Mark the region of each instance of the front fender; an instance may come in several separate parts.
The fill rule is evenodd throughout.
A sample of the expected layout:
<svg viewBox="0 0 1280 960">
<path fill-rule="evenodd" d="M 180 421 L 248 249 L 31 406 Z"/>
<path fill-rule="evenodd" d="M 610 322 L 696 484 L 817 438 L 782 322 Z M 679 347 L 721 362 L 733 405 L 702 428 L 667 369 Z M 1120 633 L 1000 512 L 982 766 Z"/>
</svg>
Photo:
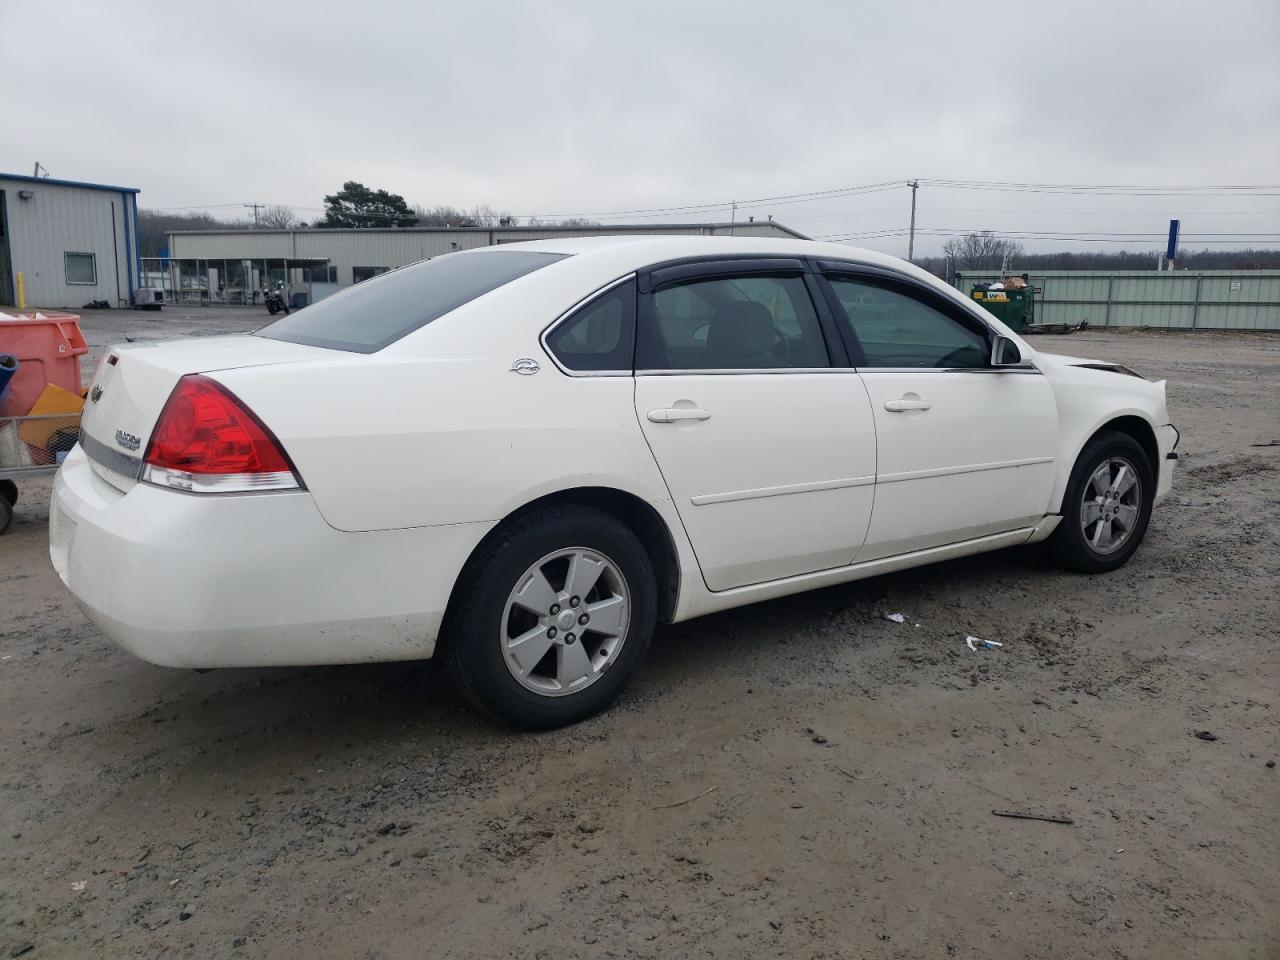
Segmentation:
<svg viewBox="0 0 1280 960">
<path fill-rule="evenodd" d="M 1167 489 L 1166 472 L 1163 459 L 1172 445 L 1165 428 L 1169 421 L 1166 405 L 1164 381 L 1152 382 L 1121 374 L 1074 365 L 1070 358 L 1053 358 L 1042 367 L 1053 387 L 1059 411 L 1059 434 L 1056 461 L 1060 464 L 1050 502 L 1050 512 L 1060 513 L 1071 472 L 1084 447 L 1091 438 L 1110 423 L 1126 417 L 1136 418 L 1149 428 L 1154 447 L 1159 451 L 1159 461 L 1152 464 L 1159 480 L 1158 486 Z M 1040 354 L 1036 361 L 1049 359 Z"/>
</svg>

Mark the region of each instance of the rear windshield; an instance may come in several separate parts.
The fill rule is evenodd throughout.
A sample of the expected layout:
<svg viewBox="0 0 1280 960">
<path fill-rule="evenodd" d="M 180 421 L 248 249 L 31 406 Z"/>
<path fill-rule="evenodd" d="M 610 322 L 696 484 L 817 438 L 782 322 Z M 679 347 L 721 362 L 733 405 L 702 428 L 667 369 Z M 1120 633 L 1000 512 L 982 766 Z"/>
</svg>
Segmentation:
<svg viewBox="0 0 1280 960">
<path fill-rule="evenodd" d="M 391 271 L 338 292 L 313 305 L 286 316 L 258 331 L 259 336 L 288 342 L 363 353 L 375 352 L 464 304 L 514 280 L 564 258 L 564 254 L 512 251 L 449 254 Z"/>
</svg>

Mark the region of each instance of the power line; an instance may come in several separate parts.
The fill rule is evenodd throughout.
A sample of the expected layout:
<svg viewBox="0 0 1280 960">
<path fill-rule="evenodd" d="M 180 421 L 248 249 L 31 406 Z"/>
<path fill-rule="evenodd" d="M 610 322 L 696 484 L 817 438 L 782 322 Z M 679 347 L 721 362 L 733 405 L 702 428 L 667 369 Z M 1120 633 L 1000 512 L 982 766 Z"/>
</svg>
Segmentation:
<svg viewBox="0 0 1280 960">
<path fill-rule="evenodd" d="M 731 210 L 735 204 L 739 207 L 757 207 L 806 202 L 840 196 L 876 193 L 904 187 L 906 181 L 888 181 L 879 183 L 801 193 L 754 198 L 745 200 L 730 200 L 679 206 L 640 208 L 629 210 L 518 214 L 523 217 L 550 218 L 596 218 L 629 217 L 646 218 L 677 213 L 707 213 L 719 210 Z"/>
<path fill-rule="evenodd" d="M 1164 185 L 1105 184 L 1092 185 L 1080 184 L 1040 184 L 986 181 L 934 180 L 922 178 L 922 182 L 937 188 L 1002 192 L 1021 192 L 1047 194 L 1114 196 L 1221 196 L 1229 195 L 1279 196 L 1280 185 L 1247 185 L 1243 184 L 1174 186 Z"/>
<path fill-rule="evenodd" d="M 1166 236 L 1162 233 L 1132 234 L 1078 234 L 1020 231 L 1000 231 L 994 235 L 1011 239 L 1074 242 L 1119 243 L 1148 243 L 1163 242 Z M 1259 240 L 1263 241 L 1280 242 L 1280 234 L 1184 234 L 1183 239 L 1206 245 L 1240 245 Z M 904 237 L 909 231 L 902 229 L 887 229 L 882 231 L 819 236 L 815 239 L 837 242 L 857 242 Z M 988 231 L 968 231 L 956 228 L 917 228 L 917 234 L 939 237 L 960 237 L 972 233 L 992 232 Z"/>
<path fill-rule="evenodd" d="M 759 197 L 736 201 L 737 208 L 757 208 L 804 203 L 877 193 L 909 187 L 912 182 L 937 188 L 977 191 L 1106 196 L 1207 197 L 1241 196 L 1251 198 L 1280 196 L 1280 185 L 1254 184 L 1194 184 L 1190 185 L 1041 183 L 932 178 L 920 178 L 916 181 L 896 180 L 802 192 Z M 689 216 L 733 211 L 736 202 L 732 199 L 691 204 L 599 211 L 522 214 L 516 216 L 540 219 L 658 219 L 675 215 Z M 222 209 L 245 206 L 244 202 L 150 208 L 156 212 Z M 319 212 L 320 208 L 288 204 L 280 204 L 299 211 Z"/>
<path fill-rule="evenodd" d="M 1174 192 L 1208 190 L 1237 191 L 1270 190 L 1280 190 L 1280 185 L 1236 184 L 1207 184 L 1185 185 L 1153 184 L 1082 184 L 1060 183 L 1035 183 L 957 179 L 934 179 L 922 178 L 927 182 L 941 185 L 966 186 L 997 189 L 1070 189 L 1087 190 L 1104 189 L 1127 190 L 1161 190 Z"/>
</svg>

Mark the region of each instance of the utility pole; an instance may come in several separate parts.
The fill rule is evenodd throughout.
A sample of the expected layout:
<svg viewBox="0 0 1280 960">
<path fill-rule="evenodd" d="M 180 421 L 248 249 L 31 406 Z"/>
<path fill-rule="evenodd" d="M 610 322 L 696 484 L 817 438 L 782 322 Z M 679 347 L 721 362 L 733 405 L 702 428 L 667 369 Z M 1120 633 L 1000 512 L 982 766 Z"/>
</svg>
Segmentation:
<svg viewBox="0 0 1280 960">
<path fill-rule="evenodd" d="M 259 224 L 259 208 L 265 208 L 265 205 L 257 203 L 247 203 L 242 205 L 246 208 L 250 208 L 253 210 L 254 228 L 257 229 Z"/>
<path fill-rule="evenodd" d="M 34 164 L 33 177 L 39 178 L 41 175 L 41 170 L 44 169 L 44 177 L 47 178 L 50 176 L 49 172 L 47 168 L 43 168 L 41 163 L 38 161 Z"/>
<path fill-rule="evenodd" d="M 911 210 L 909 236 L 908 261 L 913 262 L 915 228 L 916 214 L 916 201 L 918 185 L 918 180 L 908 181 L 908 186 L 912 189 L 911 202 Z"/>
</svg>

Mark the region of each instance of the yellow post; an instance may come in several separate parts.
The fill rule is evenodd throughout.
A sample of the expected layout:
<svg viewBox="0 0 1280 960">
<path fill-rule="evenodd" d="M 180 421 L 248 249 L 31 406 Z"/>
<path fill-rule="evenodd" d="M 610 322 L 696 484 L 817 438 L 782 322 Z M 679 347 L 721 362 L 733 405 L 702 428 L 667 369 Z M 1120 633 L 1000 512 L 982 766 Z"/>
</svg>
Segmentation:
<svg viewBox="0 0 1280 960">
<path fill-rule="evenodd" d="M 26 309 L 24 277 L 22 272 L 15 272 L 16 288 L 16 305 L 19 310 Z"/>
</svg>

